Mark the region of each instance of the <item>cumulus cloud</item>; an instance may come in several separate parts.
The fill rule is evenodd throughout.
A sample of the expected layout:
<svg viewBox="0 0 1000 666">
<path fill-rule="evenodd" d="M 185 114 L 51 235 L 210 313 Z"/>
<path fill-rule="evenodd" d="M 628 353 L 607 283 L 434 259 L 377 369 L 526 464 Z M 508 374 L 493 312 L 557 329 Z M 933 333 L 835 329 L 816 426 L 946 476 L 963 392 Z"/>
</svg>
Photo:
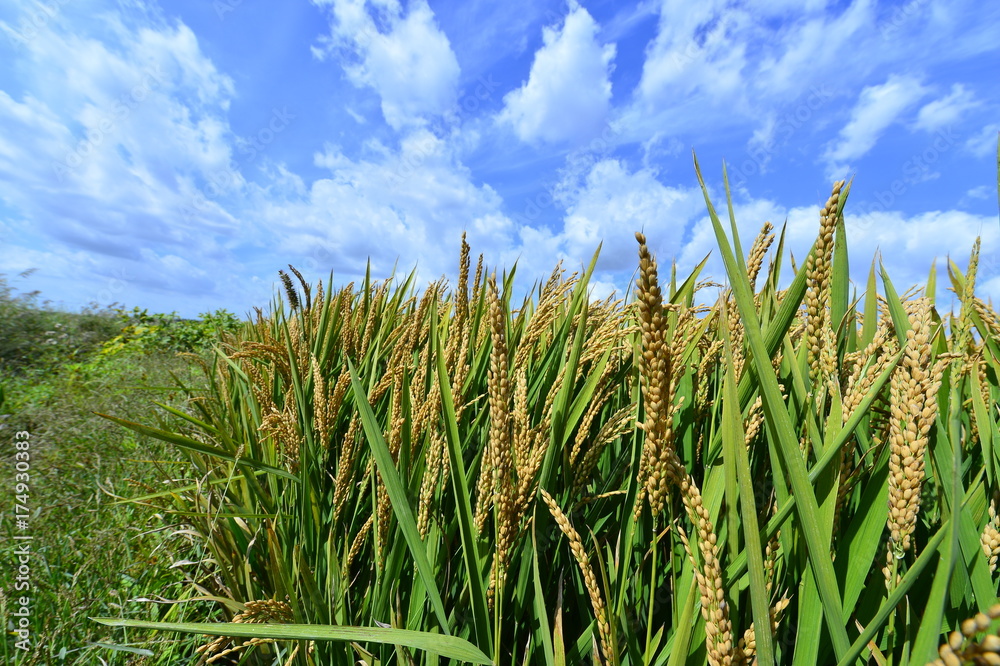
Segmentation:
<svg viewBox="0 0 1000 666">
<path fill-rule="evenodd" d="M 985 259 L 980 260 L 980 280 L 977 285 L 977 293 L 985 297 L 1000 298 L 1000 255 L 991 249 L 1000 246 L 1000 233 L 994 217 L 977 215 L 955 210 L 937 211 L 909 215 L 897 210 L 853 212 L 849 203 L 845 212 L 845 227 L 850 258 L 850 277 L 860 295 L 864 291 L 872 260 L 881 261 L 899 294 L 913 286 L 925 284 L 932 265 L 936 263 L 938 275 L 947 275 L 947 262 L 949 257 L 960 266 L 965 266 L 976 238 L 981 236 Z M 734 203 L 734 209 L 744 247 L 746 251 L 764 220 L 772 221 L 778 233 L 785 224 L 785 250 L 793 255 L 800 266 L 817 235 L 820 205 L 786 207 L 766 199 L 745 199 Z M 702 277 L 710 276 L 720 282 L 725 282 L 725 271 L 718 254 L 714 232 L 706 214 L 692 222 L 692 234 L 678 258 L 678 266 L 689 270 L 708 253 L 713 252 Z M 952 301 L 946 280 L 938 279 L 938 306 L 947 308 Z M 787 284 L 792 276 L 785 254 L 782 283 Z M 712 197 L 717 208 L 725 203 L 721 197 Z"/>
<path fill-rule="evenodd" d="M 609 78 L 616 51 L 614 44 L 600 45 L 598 39 L 598 26 L 587 10 L 573 1 L 561 30 L 551 27 L 543 28 L 543 45 L 536 53 L 528 79 L 521 87 L 504 96 L 505 107 L 498 116 L 498 122 L 511 126 L 521 140 L 528 142 L 544 141 L 577 144 L 588 140 L 599 134 L 607 116 L 611 98 L 611 83 Z"/>
<path fill-rule="evenodd" d="M 314 156 L 314 163 L 330 173 L 312 182 L 304 191 L 293 184 L 287 188 L 273 187 L 267 191 L 254 187 L 253 197 L 263 226 L 284 232 L 266 241 L 269 245 L 296 265 L 323 273 L 333 267 L 341 282 L 363 275 L 368 257 L 377 275 L 388 275 L 398 258 L 403 262 L 399 271 L 410 271 L 412 261 L 419 257 L 418 277 L 422 281 L 432 280 L 456 268 L 460 235 L 467 230 L 469 243 L 497 263 L 511 260 L 516 244 L 516 228 L 502 212 L 502 200 L 491 187 L 474 185 L 470 171 L 458 159 L 450 136 L 440 137 L 422 127 L 404 134 L 397 149 L 372 140 L 360 157 L 349 157 L 338 146 L 328 145 Z"/>
<path fill-rule="evenodd" d="M 754 80 L 763 95 L 785 97 L 798 91 L 807 83 L 829 83 L 831 74 L 840 71 L 860 72 L 865 70 L 878 60 L 891 62 L 900 56 L 893 46 L 877 44 L 873 29 L 875 10 L 874 3 L 863 0 L 852 2 L 839 13 L 825 10 L 825 2 L 811 3 L 804 14 L 793 12 L 786 16 L 781 28 L 766 31 L 763 56 L 756 69 Z"/>
<path fill-rule="evenodd" d="M 560 234 L 567 253 L 572 256 L 588 256 L 603 240 L 600 269 L 610 271 L 631 271 L 635 262 L 635 231 L 644 230 L 651 242 L 676 254 L 680 253 L 688 221 L 704 211 L 704 201 L 699 188 L 667 187 L 660 182 L 652 170 L 643 168 L 633 171 L 617 159 L 605 159 L 595 163 L 578 185 L 569 185 L 561 197 L 567 204 Z"/>
<path fill-rule="evenodd" d="M 26 84 L 18 94 L 0 90 L 0 124 L 14 132 L 0 142 L 0 199 L 24 221 L 9 251 L 18 256 L 33 256 L 32 248 L 46 247 L 49 255 L 36 279 L 52 293 L 72 292 L 78 302 L 119 300 L 142 289 L 195 294 L 190 303 L 207 302 L 225 291 L 223 276 L 202 274 L 195 267 L 178 271 L 179 261 L 207 266 L 231 256 L 222 238 L 243 224 L 202 195 L 195 216 L 182 215 L 220 172 L 229 175 L 217 188 L 219 197 L 238 191 L 246 185 L 238 169 L 233 170 L 233 137 L 225 115 L 235 87 L 201 51 L 193 32 L 183 24 L 170 24 L 125 10 L 107 13 L 100 25 L 53 20 L 41 26 L 7 64 Z"/>
<path fill-rule="evenodd" d="M 841 99 L 856 94 L 857 87 L 894 70 L 914 72 L 916 77 L 941 60 L 954 58 L 956 48 L 978 52 L 990 49 L 986 35 L 995 22 L 975 18 L 975 13 L 934 2 L 913 20 L 893 27 L 891 39 L 882 20 L 886 11 L 873 0 L 832 3 L 821 0 L 806 3 L 715 0 L 694 6 L 675 0 L 658 1 L 659 21 L 654 39 L 646 47 L 641 79 L 632 92 L 632 100 L 618 114 L 626 140 L 640 142 L 657 130 L 674 135 L 693 134 L 708 141 L 721 132 L 758 124 L 755 146 L 768 144 L 771 119 L 795 108 L 815 89 L 824 86 L 833 90 L 835 99 L 828 100 L 828 108 L 838 106 Z M 809 121 L 809 132 L 822 131 L 826 120 L 818 117 Z M 920 19 L 923 15 L 935 15 L 934 21 Z"/>
<path fill-rule="evenodd" d="M 331 34 L 312 50 L 315 56 L 322 58 L 337 54 L 347 77 L 355 86 L 371 88 L 380 96 L 382 112 L 386 122 L 396 130 L 411 126 L 419 126 L 451 109 L 456 102 L 460 68 L 447 36 L 436 24 L 434 13 L 424 0 L 411 3 L 405 16 L 398 2 L 372 2 L 372 12 L 368 10 L 367 3 L 350 0 L 321 0 L 316 4 L 332 6 L 333 21 Z"/>
<path fill-rule="evenodd" d="M 0 264 L 12 270 L 40 266 L 78 300 L 139 300 L 155 293 L 165 309 L 207 309 L 208 303 L 267 303 L 275 268 L 291 262 L 313 279 L 334 270 L 338 284 L 362 276 L 369 256 L 377 278 L 418 265 L 417 284 L 455 273 L 461 231 L 493 267 L 518 265 L 519 289 L 547 275 L 558 258 L 574 271 L 603 242 L 593 295 L 626 290 L 636 264 L 635 230 L 644 229 L 666 275 L 673 258 L 682 277 L 711 252 L 703 277 L 726 280 L 700 188 L 693 181 L 686 148 L 696 145 L 704 165 L 727 149 L 729 162 L 740 234 L 747 249 L 763 222 L 788 223 L 786 246 L 800 261 L 815 238 L 824 191 L 808 206 L 785 207 L 740 187 L 746 176 L 778 168 L 801 169 L 773 187 L 811 187 L 813 162 L 842 173 L 848 163 L 871 154 L 884 180 L 906 176 L 905 188 L 953 165 L 953 144 L 987 160 L 995 153 L 998 127 L 972 115 L 979 101 L 969 84 L 940 83 L 941 59 L 972 19 L 953 10 L 945 27 L 922 34 L 919 16 L 901 23 L 893 40 L 882 40 L 877 19 L 886 12 L 869 0 L 848 3 L 716 0 L 694 7 L 676 0 L 650 0 L 617 12 L 604 6 L 592 14 L 572 0 L 560 22 L 550 14 L 539 27 L 539 7 L 496 10 L 504 22 L 455 44 L 445 34 L 476 23 L 482 9 L 432 11 L 426 0 L 313 0 L 331 20 L 312 52 L 336 78 L 327 95 L 303 103 L 347 107 L 334 124 L 310 116 L 284 155 L 313 155 L 311 164 L 278 163 L 257 147 L 256 136 L 237 137 L 241 98 L 259 100 L 263 90 L 236 73 L 241 88 L 204 53 L 204 36 L 177 20 L 165 21 L 145 3 L 122 3 L 92 19 L 82 7 L 60 5 L 69 16 L 48 22 L 34 39 L 11 51 L 9 83 L 0 92 L 0 187 L 1 229 Z M 984 233 L 983 294 L 996 293 L 1000 277 L 988 271 L 995 220 L 949 211 L 920 214 L 891 210 L 898 197 L 866 215 L 848 213 L 854 279 L 863 281 L 870 257 L 879 249 L 897 286 L 921 281 L 936 255 L 966 258 L 976 229 Z M 473 99 L 491 110 L 474 119 L 454 114 L 461 73 L 491 83 Z M 910 159 L 883 158 L 883 138 L 895 125 L 922 131 Z M 978 178 L 964 181 L 968 208 L 978 211 L 987 192 Z M 550 177 L 557 183 L 531 199 L 531 214 L 516 215 L 517 203 Z M 262 127 L 277 142 L 275 127 L 296 120 L 280 109 Z M 515 54 L 518 46 L 541 29 L 542 44 L 534 54 Z M 985 26 L 973 45 L 983 53 L 996 46 Z M 718 182 L 709 185 L 716 207 L 724 211 L 725 197 Z"/>
<path fill-rule="evenodd" d="M 862 90 L 852 111 L 849 122 L 840 130 L 838 137 L 828 145 L 824 157 L 828 165 L 828 175 L 842 173 L 848 169 L 843 163 L 850 160 L 855 160 L 865 155 L 873 148 L 880 137 L 902 114 L 918 102 L 926 93 L 926 89 L 916 77 L 895 74 L 889 76 L 885 83 L 866 87 Z"/>
<path fill-rule="evenodd" d="M 746 10 L 740 7 L 732 7 L 722 0 L 693 5 L 666 0 L 661 5 L 657 36 L 648 48 L 641 79 L 637 88 L 637 96 L 645 109 L 650 109 L 666 104 L 673 106 L 693 96 L 700 100 L 729 98 L 742 86 L 746 55 L 747 40 L 752 29 L 752 18 Z"/>
<path fill-rule="evenodd" d="M 955 210 L 931 211 L 914 215 L 906 215 L 898 210 L 876 211 L 860 215 L 852 214 L 849 205 L 845 215 L 845 226 L 852 257 L 857 256 L 860 264 L 877 254 L 884 263 L 897 290 L 901 293 L 910 286 L 924 283 L 932 264 L 937 262 L 938 276 L 947 276 L 948 258 L 965 267 L 977 236 L 981 237 L 986 259 L 980 261 L 980 274 L 986 281 L 999 275 L 995 250 L 1000 244 L 1000 235 L 995 216 L 983 216 Z M 1000 295 L 1000 283 L 996 282 L 990 287 L 981 282 L 977 286 L 977 293 L 997 299 Z M 947 290 L 947 281 L 939 279 L 941 305 L 947 306 L 952 297 Z M 857 266 L 851 268 L 854 281 L 865 279 Z M 865 264 L 860 267 L 867 273 L 869 266 Z"/>
</svg>

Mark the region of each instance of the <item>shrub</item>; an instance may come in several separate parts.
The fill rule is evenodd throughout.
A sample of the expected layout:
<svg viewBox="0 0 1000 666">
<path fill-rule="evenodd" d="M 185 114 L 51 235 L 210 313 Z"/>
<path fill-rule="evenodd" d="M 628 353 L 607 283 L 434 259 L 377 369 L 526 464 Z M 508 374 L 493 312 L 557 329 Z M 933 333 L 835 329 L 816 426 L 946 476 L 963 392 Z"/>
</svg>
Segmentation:
<svg viewBox="0 0 1000 666">
<path fill-rule="evenodd" d="M 171 351 L 192 353 L 204 350 L 217 340 L 220 333 L 234 332 L 242 323 L 231 313 L 221 308 L 213 313 L 202 313 L 199 320 L 187 320 L 179 318 L 176 313 L 164 314 L 149 314 L 147 310 L 136 307 L 132 311 L 116 310 L 121 327 L 119 334 L 105 343 L 102 349 L 102 354 L 115 354 L 127 349 L 143 351 Z"/>
</svg>

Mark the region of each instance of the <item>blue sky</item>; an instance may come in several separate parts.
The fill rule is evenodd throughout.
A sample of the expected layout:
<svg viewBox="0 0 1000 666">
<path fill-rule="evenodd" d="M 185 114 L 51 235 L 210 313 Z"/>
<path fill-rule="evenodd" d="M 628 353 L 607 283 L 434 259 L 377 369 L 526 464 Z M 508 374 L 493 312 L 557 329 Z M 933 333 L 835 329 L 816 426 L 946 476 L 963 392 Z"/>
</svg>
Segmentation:
<svg viewBox="0 0 1000 666">
<path fill-rule="evenodd" d="M 878 252 L 900 290 L 923 281 L 935 259 L 944 284 L 948 255 L 964 268 L 976 235 L 983 238 L 979 293 L 1000 302 L 1000 248 L 996 164 L 1000 106 L 1000 5 L 962 0 L 702 2 L 462 2 L 323 0 L 266 3 L 259 0 L 40 0 L 0 5 L 0 270 L 21 291 L 36 289 L 63 308 L 115 302 L 189 316 L 223 307 L 241 315 L 271 302 L 279 270 L 293 263 L 313 282 L 333 271 L 337 285 L 360 278 L 370 257 L 376 278 L 416 268 L 420 286 L 445 275 L 454 282 L 462 231 L 491 267 L 517 264 L 520 290 L 547 277 L 560 259 L 569 271 L 578 270 L 604 242 L 594 285 L 599 295 L 627 289 L 637 262 L 634 232 L 643 228 L 664 267 L 674 258 L 684 274 L 715 247 L 690 154 L 696 150 L 717 207 L 724 207 L 721 163 L 728 163 L 736 214 L 747 245 L 765 221 L 788 226 L 787 246 L 800 258 L 817 234 L 818 212 L 835 179 L 855 177 L 846 217 L 853 277 L 861 286 Z M 717 251 L 704 275 L 724 278 Z"/>
</svg>

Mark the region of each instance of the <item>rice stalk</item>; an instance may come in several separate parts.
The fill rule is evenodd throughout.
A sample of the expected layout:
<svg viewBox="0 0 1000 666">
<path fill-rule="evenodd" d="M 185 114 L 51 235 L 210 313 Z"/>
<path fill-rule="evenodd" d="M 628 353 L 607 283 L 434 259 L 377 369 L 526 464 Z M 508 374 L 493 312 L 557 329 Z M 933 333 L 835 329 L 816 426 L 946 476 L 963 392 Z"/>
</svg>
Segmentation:
<svg viewBox="0 0 1000 666">
<path fill-rule="evenodd" d="M 940 387 L 943 368 L 940 364 L 932 365 L 931 331 L 931 307 L 928 299 L 920 299 L 913 304 L 909 316 L 910 325 L 903 359 L 892 377 L 891 400 L 889 479 L 889 511 L 888 526 L 891 542 L 890 548 L 898 558 L 909 549 L 919 510 L 924 476 L 924 456 L 930 430 L 937 416 L 937 393 Z"/>
<path fill-rule="evenodd" d="M 807 275 L 806 310 L 806 334 L 811 385 L 818 391 L 821 384 L 825 382 L 834 371 L 834 356 L 832 327 L 835 323 L 829 321 L 830 283 L 832 265 L 833 241 L 838 215 L 838 207 L 841 191 L 846 182 L 841 180 L 834 183 L 833 192 L 820 212 L 820 229 L 814 252 L 808 258 L 806 264 Z"/>
<path fill-rule="evenodd" d="M 600 638 L 601 650 L 606 660 L 612 658 L 611 639 L 611 630 L 603 597 L 598 586 L 596 577 L 591 566 L 590 561 L 579 534 L 573 527 L 566 516 L 552 497 L 545 489 L 540 489 L 540 493 L 550 512 L 562 532 L 569 541 L 571 550 L 583 576 L 586 589 L 589 595 L 597 625 Z"/>
</svg>

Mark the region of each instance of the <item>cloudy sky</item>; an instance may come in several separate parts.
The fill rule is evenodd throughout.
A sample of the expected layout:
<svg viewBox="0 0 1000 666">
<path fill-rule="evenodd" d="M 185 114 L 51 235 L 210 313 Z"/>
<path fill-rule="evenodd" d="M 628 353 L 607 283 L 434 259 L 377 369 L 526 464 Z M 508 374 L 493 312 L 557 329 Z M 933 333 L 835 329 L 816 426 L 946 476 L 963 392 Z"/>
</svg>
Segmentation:
<svg viewBox="0 0 1000 666">
<path fill-rule="evenodd" d="M 547 277 L 560 259 L 568 270 L 579 269 L 603 241 L 596 290 L 625 292 L 637 262 L 634 232 L 643 228 L 662 263 L 688 270 L 715 247 L 692 161 L 695 149 L 717 206 L 724 209 L 722 163 L 728 164 L 736 214 L 747 245 L 765 221 L 788 226 L 788 245 L 800 258 L 817 233 L 818 211 L 836 179 L 855 177 L 847 214 L 853 276 L 861 285 L 878 252 L 900 290 L 922 281 L 936 259 L 943 280 L 948 255 L 964 268 L 976 235 L 983 237 L 979 292 L 1000 302 L 1000 239 L 996 166 L 1000 111 L 1000 5 L 966 0 L 681 2 L 552 1 L 298 0 L 277 4 L 258 0 L 9 0 L 0 5 L 0 270 L 21 291 L 34 290 L 65 308 L 114 302 L 190 316 L 224 307 L 242 316 L 274 295 L 278 270 L 292 263 L 312 281 L 332 274 L 339 285 L 362 276 L 369 257 L 376 278 L 417 268 L 420 285 L 456 273 L 461 232 L 492 267 L 517 266 L 521 290 Z M 706 274 L 723 278 L 717 251 Z"/>
</svg>

